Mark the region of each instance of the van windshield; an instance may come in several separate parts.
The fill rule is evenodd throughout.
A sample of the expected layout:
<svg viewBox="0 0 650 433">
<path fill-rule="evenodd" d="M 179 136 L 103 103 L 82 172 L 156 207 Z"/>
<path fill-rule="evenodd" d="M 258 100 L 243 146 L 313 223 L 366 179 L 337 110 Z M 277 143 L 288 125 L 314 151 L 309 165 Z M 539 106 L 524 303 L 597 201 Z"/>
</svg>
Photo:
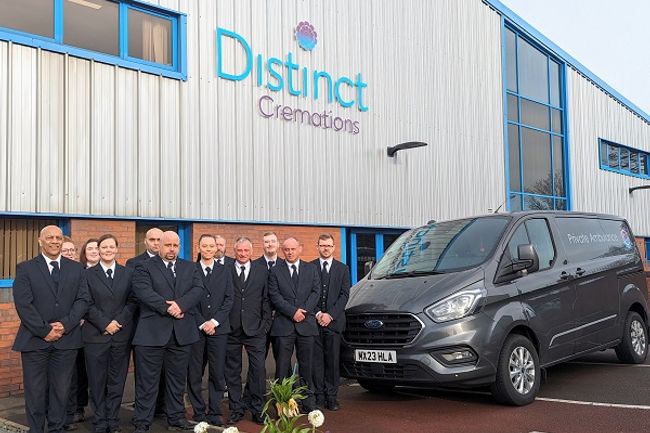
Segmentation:
<svg viewBox="0 0 650 433">
<path fill-rule="evenodd" d="M 372 279 L 395 278 L 460 271 L 474 267 L 486 261 L 493 253 L 510 219 L 511 218 L 498 216 L 449 221 L 435 223 L 408 231 L 393 243 L 371 273 Z"/>
</svg>

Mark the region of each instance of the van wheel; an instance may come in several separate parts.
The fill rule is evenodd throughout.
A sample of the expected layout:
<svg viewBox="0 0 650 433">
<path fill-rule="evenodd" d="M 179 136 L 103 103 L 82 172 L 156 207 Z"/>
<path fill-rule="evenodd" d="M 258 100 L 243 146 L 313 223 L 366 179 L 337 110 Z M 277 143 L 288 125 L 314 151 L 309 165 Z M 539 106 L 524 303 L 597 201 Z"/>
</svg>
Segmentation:
<svg viewBox="0 0 650 433">
<path fill-rule="evenodd" d="M 639 364 L 645 361 L 648 351 L 648 344 L 647 329 L 644 319 L 637 313 L 631 310 L 627 316 L 624 329 L 623 337 L 621 342 L 615 349 L 617 356 L 622 363 L 633 364 Z"/>
<path fill-rule="evenodd" d="M 520 406 L 533 402 L 540 388 L 540 376 L 539 358 L 536 350 L 530 340 L 520 334 L 511 334 L 506 340 L 500 354 L 497 367 L 496 380 L 491 389 L 493 396 L 499 403 Z"/>
<path fill-rule="evenodd" d="M 392 391 L 395 385 L 385 384 L 380 384 L 376 382 L 365 380 L 360 380 L 357 381 L 361 387 L 368 391 L 372 393 L 380 394 L 384 393 L 388 393 Z"/>
</svg>

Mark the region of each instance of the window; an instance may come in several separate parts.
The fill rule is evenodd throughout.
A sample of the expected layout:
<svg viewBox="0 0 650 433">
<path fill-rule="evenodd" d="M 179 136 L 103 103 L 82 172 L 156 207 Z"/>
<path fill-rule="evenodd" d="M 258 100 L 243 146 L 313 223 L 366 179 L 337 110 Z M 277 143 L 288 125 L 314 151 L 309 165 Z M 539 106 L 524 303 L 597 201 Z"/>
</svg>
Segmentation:
<svg viewBox="0 0 650 433">
<path fill-rule="evenodd" d="M 518 246 L 523 245 L 530 244 L 534 246 L 539 258 L 539 269 L 543 270 L 551 267 L 555 258 L 555 250 L 549 230 L 548 225 L 545 219 L 531 219 L 526 221 L 517 228 L 508 244 L 507 250 L 512 258 L 518 258 Z"/>
<path fill-rule="evenodd" d="M 565 185 L 565 132 L 563 92 L 563 64 L 544 51 L 533 44 L 510 27 L 505 27 L 505 81 L 506 107 L 505 120 L 507 128 L 508 178 L 508 205 L 510 210 L 526 210 L 567 209 L 567 198 Z"/>
<path fill-rule="evenodd" d="M 58 220 L 50 219 L 5 218 L 0 218 L 0 283 L 4 280 L 13 279 L 15 276 L 16 265 L 21 262 L 28 260 L 36 256 L 39 252 L 38 240 L 40 229 L 48 225 L 56 225 Z M 4 285 L 0 284 L 0 288 Z"/>
<path fill-rule="evenodd" d="M 573 217 L 562 217 L 556 219 L 562 241 L 570 262 L 578 262 L 623 255 L 632 254 L 636 252 L 634 241 L 627 224 L 623 221 L 591 218 Z"/>
<path fill-rule="evenodd" d="M 178 79 L 186 79 L 186 45 L 185 15 L 134 0 L 0 0 L 0 39 L 90 59 Z"/>
<path fill-rule="evenodd" d="M 626 175 L 643 178 L 650 179 L 647 162 L 649 153 L 601 139 L 599 141 L 599 152 L 600 168 L 604 170 L 611 171 Z"/>
</svg>

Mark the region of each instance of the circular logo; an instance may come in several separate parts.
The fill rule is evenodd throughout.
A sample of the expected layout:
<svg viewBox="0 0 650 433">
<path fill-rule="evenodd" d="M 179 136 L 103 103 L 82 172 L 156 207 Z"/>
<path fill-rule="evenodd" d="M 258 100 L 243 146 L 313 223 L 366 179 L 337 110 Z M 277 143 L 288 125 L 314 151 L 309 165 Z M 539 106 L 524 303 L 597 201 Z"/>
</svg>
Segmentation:
<svg viewBox="0 0 650 433">
<path fill-rule="evenodd" d="M 368 320 L 364 322 L 364 326 L 368 329 L 379 329 L 383 327 L 384 323 L 380 320 L 372 319 L 374 320 Z"/>
<path fill-rule="evenodd" d="M 295 36 L 298 43 L 300 47 L 307 51 L 311 51 L 316 45 L 317 41 L 317 34 L 313 26 L 308 21 L 304 21 L 299 23 L 295 30 Z"/>
</svg>

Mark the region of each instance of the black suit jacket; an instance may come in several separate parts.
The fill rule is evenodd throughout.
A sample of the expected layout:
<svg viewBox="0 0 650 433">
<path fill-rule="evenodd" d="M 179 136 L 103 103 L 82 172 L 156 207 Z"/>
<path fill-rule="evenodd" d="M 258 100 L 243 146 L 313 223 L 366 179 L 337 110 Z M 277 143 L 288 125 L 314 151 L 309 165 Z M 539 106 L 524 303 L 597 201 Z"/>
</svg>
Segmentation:
<svg viewBox="0 0 650 433">
<path fill-rule="evenodd" d="M 40 253 L 36 258 L 18 264 L 16 270 L 16 277 L 13 286 L 13 294 L 16 310 L 21 321 L 12 350 L 24 352 L 46 349 L 52 346 L 57 349 L 77 349 L 83 346 L 81 331 L 79 324 L 88 309 L 89 297 L 83 267 L 76 262 L 61 256 L 60 269 L 60 281 L 57 289 L 52 279 L 47 262 Z M 46 342 L 44 339 L 51 330 L 50 323 L 59 321 L 64 325 L 64 335 L 55 342 Z"/>
<path fill-rule="evenodd" d="M 261 265 L 252 261 L 248 277 L 243 288 L 236 267 L 234 263 L 230 268 L 231 275 L 234 287 L 234 301 L 230 316 L 230 322 L 233 330 L 241 330 L 246 336 L 257 336 L 266 334 L 271 324 L 271 308 L 268 295 L 268 273 L 266 264 Z"/>
<path fill-rule="evenodd" d="M 326 312 L 332 317 L 332 321 L 327 328 L 340 333 L 345 330 L 345 307 L 349 298 L 350 286 L 350 275 L 348 266 L 333 258 L 331 268 L 329 271 L 330 278 L 328 288 L 326 307 Z M 322 275 L 322 269 L 319 258 L 311 262 L 318 268 L 322 283 L 323 280 Z M 321 307 L 319 298 L 317 309 L 319 311 Z"/>
<path fill-rule="evenodd" d="M 146 250 L 143 253 L 137 256 L 131 258 L 127 260 L 126 265 L 128 267 L 135 269 L 136 266 L 141 263 L 151 258 Z"/>
<path fill-rule="evenodd" d="M 262 256 L 252 261 L 254 263 L 256 263 L 262 265 L 268 269 L 268 266 L 267 261 L 264 255 L 262 255 Z M 278 257 L 274 265 L 274 267 L 278 266 L 280 264 L 284 264 L 285 262 L 282 258 Z"/>
<path fill-rule="evenodd" d="M 134 331 L 134 315 L 137 311 L 138 305 L 132 289 L 132 282 L 134 270 L 116 263 L 112 286 L 110 283 L 101 265 L 101 263 L 87 269 L 85 273 L 91 300 L 85 323 L 82 328 L 82 332 L 84 343 L 106 343 L 110 341 L 128 342 L 132 338 Z M 122 325 L 122 329 L 113 335 L 104 335 L 105 329 L 113 319 Z"/>
<path fill-rule="evenodd" d="M 179 344 L 183 345 L 192 344 L 200 339 L 199 331 L 196 325 L 195 308 L 201 300 L 205 291 L 201 275 L 197 268 L 196 263 L 180 259 L 175 260 L 176 277 L 175 279 L 160 257 L 156 256 L 137 265 L 133 279 L 133 290 L 140 303 L 140 313 L 133 341 L 133 345 L 152 346 L 162 347 L 167 344 L 173 331 Z M 184 313 L 183 319 L 176 319 L 167 313 L 169 305 L 165 302 L 174 300 Z"/>
<path fill-rule="evenodd" d="M 206 291 L 197 308 L 196 319 L 197 326 L 201 326 L 205 322 L 213 319 L 219 322 L 215 335 L 225 334 L 230 333 L 231 329 L 230 322 L 230 312 L 233 305 L 233 285 L 231 272 L 226 265 L 215 265 L 209 277 L 205 277 L 203 269 L 200 263 L 196 264 L 199 273 L 202 276 Z"/>
<path fill-rule="evenodd" d="M 270 272 L 269 279 L 269 294 L 272 305 L 276 311 L 271 329 L 271 336 L 287 336 L 295 333 L 305 336 L 314 336 L 319 334 L 315 317 L 316 309 L 320 293 L 320 282 L 318 269 L 312 263 L 301 261 L 298 270 L 298 287 L 294 288 L 290 272 L 286 263 L 273 267 Z M 306 318 L 301 322 L 297 323 L 293 321 L 293 317 L 298 308 L 307 309 Z"/>
</svg>

